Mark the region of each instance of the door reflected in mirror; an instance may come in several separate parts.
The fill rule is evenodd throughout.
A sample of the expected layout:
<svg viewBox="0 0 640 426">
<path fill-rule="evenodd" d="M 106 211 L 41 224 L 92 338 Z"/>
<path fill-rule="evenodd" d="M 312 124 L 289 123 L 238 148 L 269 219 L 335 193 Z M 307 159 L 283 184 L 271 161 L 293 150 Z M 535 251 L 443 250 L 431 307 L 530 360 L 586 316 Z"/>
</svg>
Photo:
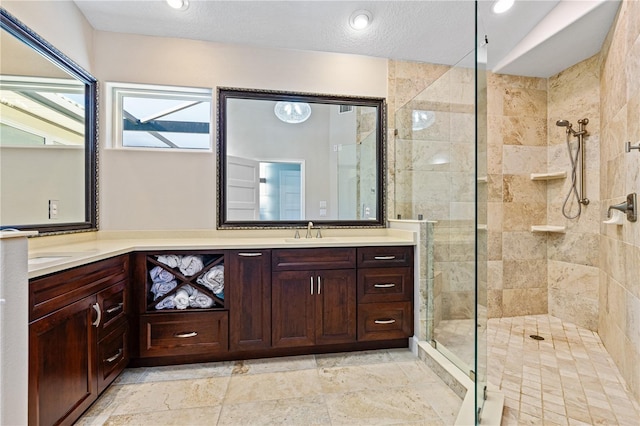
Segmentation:
<svg viewBox="0 0 640 426">
<path fill-rule="evenodd" d="M 246 227 L 270 227 L 295 226 L 311 221 L 318 225 L 333 226 L 382 226 L 384 217 L 383 120 L 384 100 L 379 98 L 361 98 L 220 88 L 218 92 L 219 113 L 218 158 L 219 228 Z"/>
</svg>

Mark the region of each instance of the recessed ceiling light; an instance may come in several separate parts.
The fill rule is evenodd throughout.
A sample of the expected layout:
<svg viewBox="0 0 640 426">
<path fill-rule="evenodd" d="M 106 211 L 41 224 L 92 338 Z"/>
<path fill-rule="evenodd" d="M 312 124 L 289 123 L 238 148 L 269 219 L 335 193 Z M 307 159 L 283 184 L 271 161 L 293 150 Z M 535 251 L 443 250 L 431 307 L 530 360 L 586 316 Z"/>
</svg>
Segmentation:
<svg viewBox="0 0 640 426">
<path fill-rule="evenodd" d="M 188 0 L 166 0 L 167 4 L 172 8 L 178 10 L 185 10 L 188 8 L 189 4 Z"/>
<path fill-rule="evenodd" d="M 352 28 L 356 30 L 361 30 L 369 26 L 372 20 L 372 15 L 369 11 L 363 10 L 358 10 L 352 14 L 349 20 L 349 23 Z"/>
<path fill-rule="evenodd" d="M 505 13 L 507 11 L 514 5 L 514 0 L 497 0 L 493 5 L 492 9 L 494 13 L 499 14 Z"/>
</svg>

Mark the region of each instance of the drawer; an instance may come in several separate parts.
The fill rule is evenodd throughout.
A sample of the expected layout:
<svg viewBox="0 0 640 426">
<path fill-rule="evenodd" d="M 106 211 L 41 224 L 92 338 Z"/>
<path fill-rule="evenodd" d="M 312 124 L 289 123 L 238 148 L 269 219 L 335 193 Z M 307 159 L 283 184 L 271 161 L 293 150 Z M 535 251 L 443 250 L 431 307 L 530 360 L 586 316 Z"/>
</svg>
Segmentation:
<svg viewBox="0 0 640 426">
<path fill-rule="evenodd" d="M 121 281 L 128 279 L 129 273 L 129 255 L 123 255 L 82 266 L 43 277 L 32 279 L 29 283 L 29 322 L 34 320 L 81 299 L 94 294 Z"/>
<path fill-rule="evenodd" d="M 395 302 L 391 303 L 382 303 L 362 304 L 358 305 L 358 341 L 387 340 L 405 338 L 410 337 L 413 332 L 413 324 L 412 307 L 410 302 Z"/>
<path fill-rule="evenodd" d="M 355 268 L 356 264 L 355 260 L 356 252 L 356 248 L 317 248 L 301 249 L 298 248 L 294 249 L 277 249 L 272 251 L 272 271 L 293 270 L 310 270 L 333 269 L 346 269 Z"/>
<path fill-rule="evenodd" d="M 128 339 L 128 326 L 124 322 L 120 327 L 116 328 L 113 332 L 98 342 L 98 392 L 102 392 L 125 368 L 129 362 Z"/>
<path fill-rule="evenodd" d="M 146 357 L 216 353 L 228 350 L 228 311 L 195 312 L 140 315 L 140 357 Z"/>
<path fill-rule="evenodd" d="M 98 293 L 97 297 L 97 301 L 101 309 L 101 322 L 98 331 L 98 338 L 99 340 L 113 331 L 121 322 L 125 322 L 128 311 L 129 312 L 126 281 L 121 282 L 106 289 Z"/>
<path fill-rule="evenodd" d="M 357 249 L 357 265 L 359 268 L 366 267 L 388 267 L 413 266 L 413 246 L 386 246 L 384 247 L 363 247 Z"/>
<path fill-rule="evenodd" d="M 368 268 L 358 269 L 357 280 L 358 280 L 357 293 L 357 299 L 358 303 L 390 302 L 407 301 L 412 301 L 413 281 L 413 269 L 409 267 L 398 267 L 394 268 Z"/>
</svg>

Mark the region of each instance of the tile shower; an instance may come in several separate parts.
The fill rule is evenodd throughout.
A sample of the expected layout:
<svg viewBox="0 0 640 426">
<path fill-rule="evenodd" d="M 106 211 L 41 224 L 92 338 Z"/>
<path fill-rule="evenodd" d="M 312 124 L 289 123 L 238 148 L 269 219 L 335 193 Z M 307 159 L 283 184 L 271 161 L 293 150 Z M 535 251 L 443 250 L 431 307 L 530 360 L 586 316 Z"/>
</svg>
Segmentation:
<svg viewBox="0 0 640 426">
<path fill-rule="evenodd" d="M 635 151 L 624 153 L 625 141 L 640 142 L 640 2 L 624 1 L 600 52 L 549 78 L 526 77 L 487 73 L 487 181 L 478 173 L 478 194 L 487 196 L 486 214 L 487 218 L 486 312 L 489 319 L 545 314 L 598 334 L 630 392 L 640 401 L 640 239 L 640 224 L 627 222 L 620 226 L 602 224 L 609 205 L 620 203 L 629 192 L 640 192 L 640 155 Z M 465 285 L 473 281 L 475 223 L 467 218 L 474 213 L 475 175 L 472 181 L 463 174 L 474 168 L 474 152 L 464 145 L 474 140 L 474 127 L 459 120 L 466 114 L 465 93 L 475 96 L 473 70 L 390 60 L 389 69 L 389 160 L 390 168 L 389 201 L 390 215 L 416 220 L 418 213 L 433 221 L 433 278 L 430 283 L 433 311 L 420 319 L 426 324 L 431 319 L 434 330 L 449 333 L 452 342 L 468 329 L 452 322 L 473 318 L 475 284 Z M 560 211 L 571 180 L 532 181 L 530 174 L 570 170 L 564 129 L 554 124 L 562 118 L 574 123 L 583 118 L 589 118 L 585 140 L 586 166 L 586 194 L 590 201 L 578 219 L 565 219 Z M 410 110 L 435 110 L 435 122 L 430 128 L 412 131 Z M 531 233 L 531 225 L 565 225 L 566 233 Z M 471 356 L 466 338 L 462 348 L 451 347 L 462 358 Z M 443 156 L 450 155 L 450 163 L 436 161 Z M 482 287 L 482 268 L 478 276 Z"/>
</svg>

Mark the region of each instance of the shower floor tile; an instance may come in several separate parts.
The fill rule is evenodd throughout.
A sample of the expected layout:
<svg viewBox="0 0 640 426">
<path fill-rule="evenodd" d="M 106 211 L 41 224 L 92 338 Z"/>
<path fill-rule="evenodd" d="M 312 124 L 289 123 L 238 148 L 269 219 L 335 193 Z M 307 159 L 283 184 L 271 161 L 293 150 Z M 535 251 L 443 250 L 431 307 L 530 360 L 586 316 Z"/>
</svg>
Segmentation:
<svg viewBox="0 0 640 426">
<path fill-rule="evenodd" d="M 640 425 L 640 404 L 635 400 L 597 334 L 549 315 L 533 315 L 529 316 L 489 319 L 487 326 L 488 382 L 500 387 L 506 396 L 505 408 L 503 412 L 502 425 L 536 424 L 557 425 L 601 424 L 606 425 Z M 529 335 L 539 335 L 545 340 L 533 340 Z"/>
</svg>

